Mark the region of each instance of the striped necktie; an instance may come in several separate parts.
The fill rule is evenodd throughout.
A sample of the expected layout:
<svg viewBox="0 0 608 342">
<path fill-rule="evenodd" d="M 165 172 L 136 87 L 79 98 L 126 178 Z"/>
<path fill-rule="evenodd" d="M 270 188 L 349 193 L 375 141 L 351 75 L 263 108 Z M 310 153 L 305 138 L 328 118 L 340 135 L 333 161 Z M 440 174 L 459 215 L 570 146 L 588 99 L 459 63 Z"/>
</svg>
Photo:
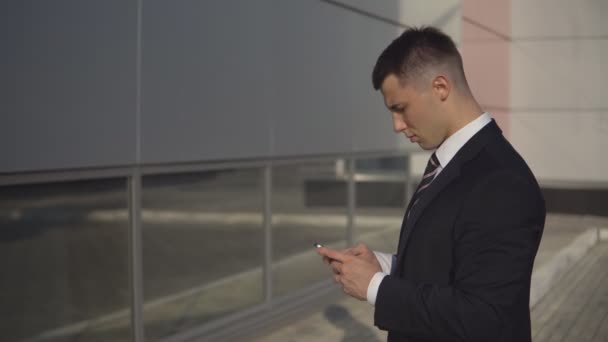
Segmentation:
<svg viewBox="0 0 608 342">
<path fill-rule="evenodd" d="M 415 205 L 426 188 L 431 184 L 439 170 L 440 163 L 435 153 L 433 153 L 427 164 L 423 177 L 416 191 L 412 197 L 411 201 L 413 201 L 413 205 Z"/>
</svg>

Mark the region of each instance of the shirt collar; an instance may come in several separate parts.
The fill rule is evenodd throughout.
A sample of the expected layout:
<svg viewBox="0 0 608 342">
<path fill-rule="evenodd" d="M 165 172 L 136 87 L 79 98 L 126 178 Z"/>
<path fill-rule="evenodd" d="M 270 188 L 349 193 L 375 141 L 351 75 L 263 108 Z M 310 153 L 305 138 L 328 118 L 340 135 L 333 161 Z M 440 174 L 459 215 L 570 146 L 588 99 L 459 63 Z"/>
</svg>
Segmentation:
<svg viewBox="0 0 608 342">
<path fill-rule="evenodd" d="M 445 168 L 447 165 L 456 154 L 470 139 L 486 125 L 492 121 L 489 113 L 485 112 L 484 113 L 450 136 L 440 145 L 435 152 L 436 155 L 440 163 L 442 168 Z"/>
</svg>

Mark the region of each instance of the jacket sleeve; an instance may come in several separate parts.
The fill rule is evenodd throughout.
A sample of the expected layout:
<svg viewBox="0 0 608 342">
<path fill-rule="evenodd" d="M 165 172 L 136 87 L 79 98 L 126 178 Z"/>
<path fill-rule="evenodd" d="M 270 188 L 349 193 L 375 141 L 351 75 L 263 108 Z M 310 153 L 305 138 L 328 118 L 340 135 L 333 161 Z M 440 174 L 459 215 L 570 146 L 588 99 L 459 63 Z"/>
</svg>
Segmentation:
<svg viewBox="0 0 608 342">
<path fill-rule="evenodd" d="M 544 224 L 545 211 L 544 202 L 535 182 L 513 172 L 502 171 L 491 175 L 480 181 L 466 196 L 454 229 L 454 247 L 453 282 L 448 286 L 416 282 L 391 276 L 385 277 L 379 288 L 375 311 L 375 324 L 381 329 L 399 332 L 415 338 L 446 341 L 497 341 L 502 329 L 509 329 L 513 322 L 514 305 L 525 305 L 527 311 L 532 266 Z"/>
</svg>

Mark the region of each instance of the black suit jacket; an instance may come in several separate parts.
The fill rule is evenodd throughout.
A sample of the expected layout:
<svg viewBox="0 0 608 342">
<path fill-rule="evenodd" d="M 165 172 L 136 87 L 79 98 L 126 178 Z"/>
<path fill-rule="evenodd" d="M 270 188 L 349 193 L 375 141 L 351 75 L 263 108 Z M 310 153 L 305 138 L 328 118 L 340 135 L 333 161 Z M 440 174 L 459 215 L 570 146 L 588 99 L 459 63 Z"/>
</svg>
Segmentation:
<svg viewBox="0 0 608 342">
<path fill-rule="evenodd" d="M 529 302 L 530 283 L 533 264 L 543 230 L 545 218 L 545 204 L 537 182 L 525 162 L 504 137 L 496 123 L 492 120 L 466 143 L 423 193 L 416 205 L 408 208 L 402 226 L 396 262 L 393 273 L 383 279 L 377 294 L 374 322 L 381 329 L 389 331 L 388 341 L 429 342 L 433 341 L 526 342 L 531 341 Z"/>
</svg>

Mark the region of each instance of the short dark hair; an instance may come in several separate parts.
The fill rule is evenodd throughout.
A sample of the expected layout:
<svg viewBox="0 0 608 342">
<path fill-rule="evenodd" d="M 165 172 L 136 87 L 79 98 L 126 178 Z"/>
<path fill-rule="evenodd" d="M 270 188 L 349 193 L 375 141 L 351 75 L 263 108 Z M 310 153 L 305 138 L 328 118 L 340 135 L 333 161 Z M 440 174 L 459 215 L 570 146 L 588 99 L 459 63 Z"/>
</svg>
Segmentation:
<svg viewBox="0 0 608 342">
<path fill-rule="evenodd" d="M 397 38 L 382 52 L 377 61 L 372 74 L 372 82 L 375 90 L 380 89 L 383 82 L 390 74 L 394 74 L 404 80 L 414 79 L 422 74 L 430 66 L 445 64 L 449 64 L 449 69 L 456 73 L 451 76 L 460 77 L 466 83 L 461 55 L 458 51 L 454 42 L 450 37 L 435 27 L 410 27 Z"/>
</svg>

